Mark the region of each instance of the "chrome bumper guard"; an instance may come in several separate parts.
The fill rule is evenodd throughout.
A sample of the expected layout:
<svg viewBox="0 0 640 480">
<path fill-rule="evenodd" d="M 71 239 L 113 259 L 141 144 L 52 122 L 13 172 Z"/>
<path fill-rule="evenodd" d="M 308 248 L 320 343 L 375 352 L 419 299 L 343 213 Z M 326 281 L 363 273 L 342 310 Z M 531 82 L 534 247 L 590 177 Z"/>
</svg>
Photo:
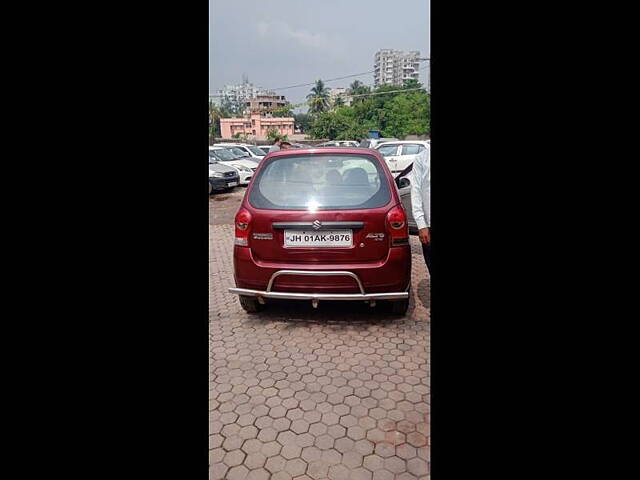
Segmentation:
<svg viewBox="0 0 640 480">
<path fill-rule="evenodd" d="M 359 278 L 354 273 L 346 271 L 317 271 L 295 270 L 279 270 L 274 273 L 269 281 L 266 291 L 255 290 L 239 288 L 229 288 L 230 293 L 241 295 L 258 297 L 259 302 L 264 304 L 264 298 L 304 300 L 311 300 L 314 307 L 316 308 L 319 300 L 332 300 L 369 301 L 371 306 L 375 306 L 375 300 L 401 300 L 409 298 L 409 291 L 401 292 L 377 293 L 366 294 Z M 318 293 L 273 292 L 271 289 L 276 278 L 283 275 L 320 276 L 346 276 L 354 279 L 359 287 L 360 293 L 354 294 Z"/>
</svg>

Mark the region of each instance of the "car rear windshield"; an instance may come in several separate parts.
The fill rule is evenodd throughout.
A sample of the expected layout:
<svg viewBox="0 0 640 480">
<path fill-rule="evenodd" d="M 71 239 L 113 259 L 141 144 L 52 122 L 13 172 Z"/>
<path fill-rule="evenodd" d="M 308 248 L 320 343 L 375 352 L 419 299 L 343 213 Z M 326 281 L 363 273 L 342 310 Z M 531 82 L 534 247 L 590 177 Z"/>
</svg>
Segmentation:
<svg viewBox="0 0 640 480">
<path fill-rule="evenodd" d="M 210 151 L 210 155 L 216 157 L 220 160 L 225 161 L 229 161 L 234 159 L 238 157 L 237 156 L 233 154 L 231 150 L 227 149 L 221 149 L 217 150 L 214 150 Z"/>
<path fill-rule="evenodd" d="M 246 147 L 255 155 L 262 156 L 264 156 L 264 152 L 260 149 L 256 147 L 250 146 Z"/>
<path fill-rule="evenodd" d="M 376 208 L 386 205 L 390 200 L 390 188 L 383 169 L 374 157 L 363 155 L 337 155 L 304 155 L 273 159 L 266 164 L 254 182 L 249 201 L 255 208 L 283 210 L 310 210 L 357 209 Z"/>
</svg>

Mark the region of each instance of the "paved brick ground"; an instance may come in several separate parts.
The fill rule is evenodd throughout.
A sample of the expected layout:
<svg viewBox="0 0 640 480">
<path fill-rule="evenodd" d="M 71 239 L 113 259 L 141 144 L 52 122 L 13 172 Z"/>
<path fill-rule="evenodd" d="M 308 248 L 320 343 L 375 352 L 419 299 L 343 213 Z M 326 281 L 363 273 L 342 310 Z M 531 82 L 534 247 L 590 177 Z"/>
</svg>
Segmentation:
<svg viewBox="0 0 640 480">
<path fill-rule="evenodd" d="M 226 292 L 233 283 L 231 250 L 233 231 L 231 224 L 210 222 L 210 365 L 209 479 L 286 480 L 348 480 L 429 479 L 429 413 L 430 376 L 429 371 L 429 302 L 427 274 L 416 237 L 412 239 L 414 267 L 411 305 L 406 317 L 399 318 L 361 304 L 337 302 L 321 302 L 318 309 L 313 309 L 309 302 L 276 302 L 258 315 L 249 315 L 242 310 L 236 297 Z"/>
</svg>

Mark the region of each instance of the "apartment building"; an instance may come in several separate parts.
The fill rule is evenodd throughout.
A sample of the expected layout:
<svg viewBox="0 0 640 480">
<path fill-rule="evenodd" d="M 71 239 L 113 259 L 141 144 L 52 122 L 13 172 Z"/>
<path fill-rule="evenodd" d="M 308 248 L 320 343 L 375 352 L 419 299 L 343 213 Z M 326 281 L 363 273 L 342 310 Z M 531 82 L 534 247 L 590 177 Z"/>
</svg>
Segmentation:
<svg viewBox="0 0 640 480">
<path fill-rule="evenodd" d="M 377 87 L 381 85 L 401 85 L 407 80 L 412 79 L 419 80 L 420 51 L 410 51 L 406 52 L 392 49 L 384 49 L 377 52 L 374 57 L 374 86 Z"/>
</svg>

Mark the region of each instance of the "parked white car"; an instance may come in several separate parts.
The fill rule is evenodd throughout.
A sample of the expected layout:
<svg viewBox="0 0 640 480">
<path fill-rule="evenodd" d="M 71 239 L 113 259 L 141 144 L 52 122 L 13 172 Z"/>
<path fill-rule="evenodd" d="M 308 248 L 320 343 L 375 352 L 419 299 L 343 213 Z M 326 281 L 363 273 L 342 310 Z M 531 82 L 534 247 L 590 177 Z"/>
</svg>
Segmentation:
<svg viewBox="0 0 640 480">
<path fill-rule="evenodd" d="M 362 140 L 358 146 L 364 148 L 369 148 L 374 149 L 379 145 L 386 142 L 393 141 L 398 141 L 398 139 L 396 138 L 369 138 Z"/>
<path fill-rule="evenodd" d="M 247 157 L 238 157 L 232 148 L 220 147 L 213 146 L 209 148 L 209 157 L 223 164 L 231 166 L 238 170 L 240 181 L 240 185 L 248 185 L 258 165 L 259 159 Z"/>
<path fill-rule="evenodd" d="M 357 147 L 359 146 L 359 142 L 355 141 L 333 140 L 335 141 L 330 141 L 318 144 L 316 147 Z"/>
<path fill-rule="evenodd" d="M 384 158 L 390 170 L 395 174 L 402 172 L 406 168 L 415 161 L 419 153 L 429 148 L 430 141 L 392 141 L 379 144 L 375 148 Z"/>
<path fill-rule="evenodd" d="M 217 143 L 219 144 L 214 144 L 214 146 L 226 148 L 235 148 L 240 150 L 246 153 L 249 157 L 258 159 L 259 160 L 263 158 L 266 154 L 262 150 L 256 146 L 248 144 L 230 143 Z"/>
</svg>

